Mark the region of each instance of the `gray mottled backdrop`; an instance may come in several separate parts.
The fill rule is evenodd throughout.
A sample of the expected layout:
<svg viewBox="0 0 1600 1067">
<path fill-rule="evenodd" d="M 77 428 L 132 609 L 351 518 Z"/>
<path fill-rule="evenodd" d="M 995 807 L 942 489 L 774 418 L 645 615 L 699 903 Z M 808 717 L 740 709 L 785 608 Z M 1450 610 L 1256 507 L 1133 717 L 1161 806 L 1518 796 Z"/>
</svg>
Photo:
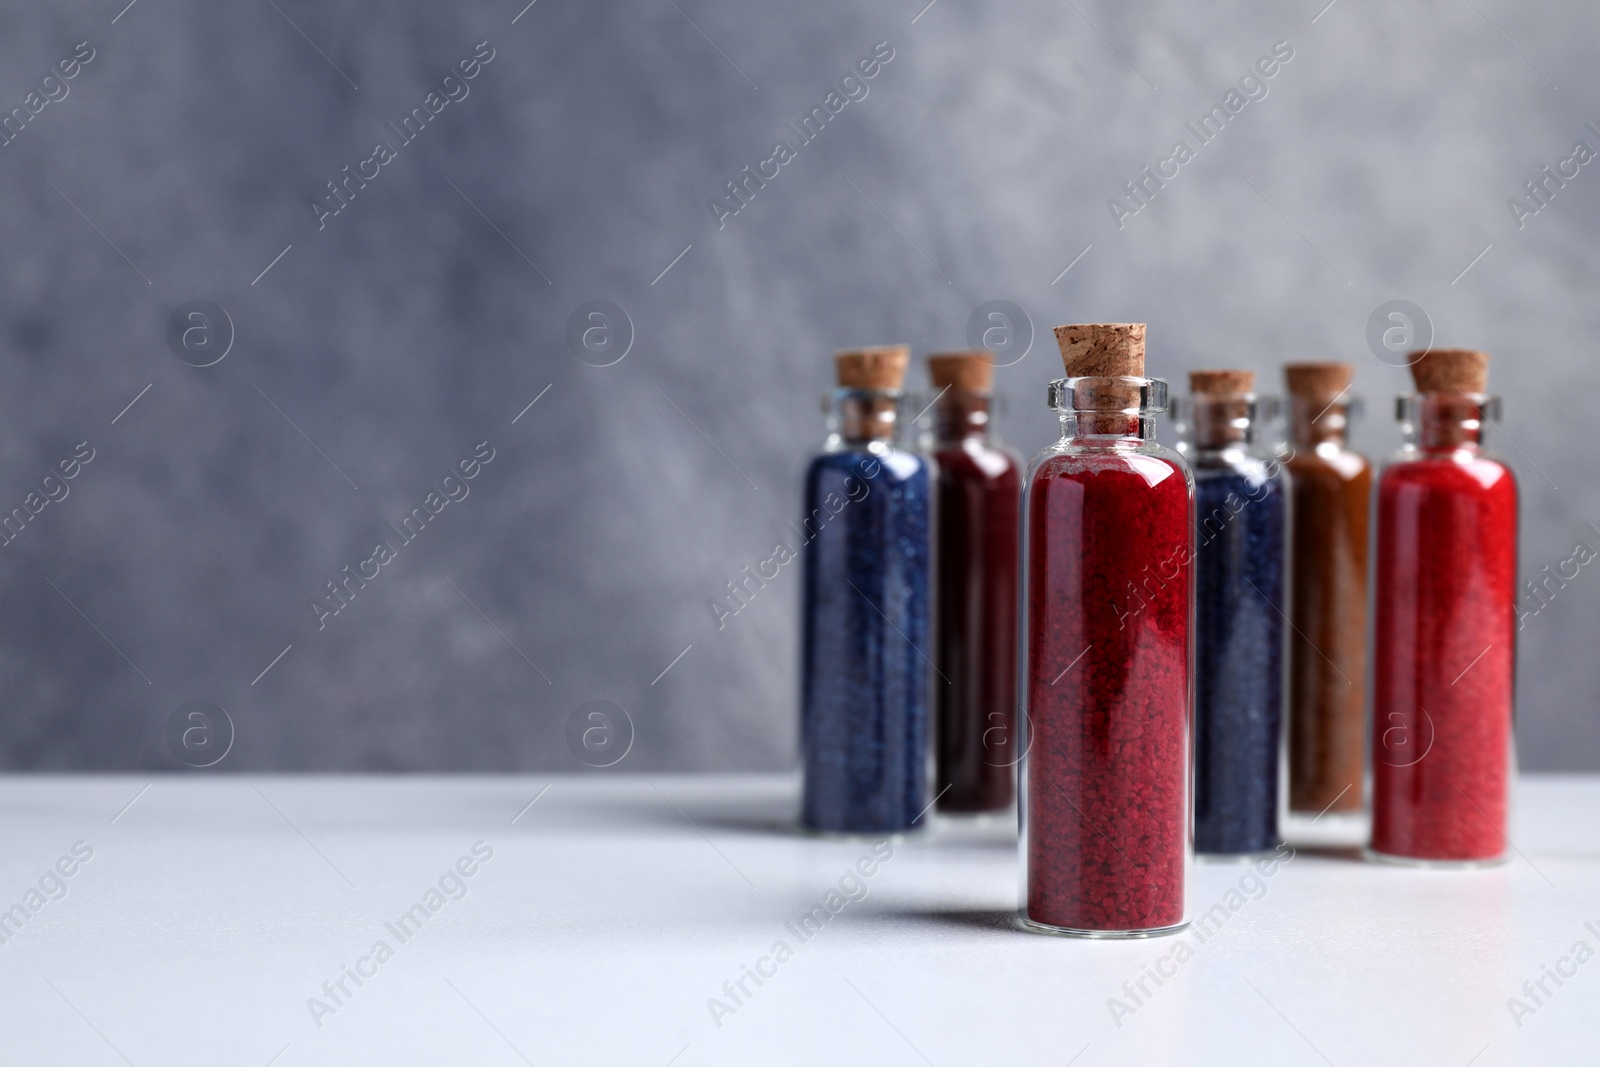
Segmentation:
<svg viewBox="0 0 1600 1067">
<path fill-rule="evenodd" d="M 11 116 L 0 158 L 0 512 L 30 516 L 0 552 L 0 763 L 13 768 L 176 768 L 173 712 L 190 700 L 225 707 L 237 734 L 219 769 L 582 769 L 568 741 L 575 708 L 597 699 L 625 708 L 637 733 L 618 769 L 780 768 L 794 761 L 797 574 L 788 568 L 720 629 L 708 601 L 787 533 L 834 346 L 879 342 L 962 347 L 975 308 L 1002 299 L 1024 309 L 1039 337 L 1003 375 L 1009 439 L 1030 454 L 1054 435 L 1042 385 L 1060 372 L 1047 328 L 1066 321 L 1147 320 L 1153 374 L 1240 363 L 1270 376 L 1284 359 L 1350 358 L 1370 407 L 1359 441 L 1375 454 L 1399 443 L 1387 411 L 1406 375 L 1369 342 L 1374 313 L 1394 299 L 1421 307 L 1439 343 L 1487 347 L 1507 413 L 1501 445 L 1522 478 L 1524 576 L 1560 566 L 1600 514 L 1594 454 L 1600 171 L 1574 143 L 1599 149 L 1600 73 L 1591 57 L 1600 14 L 1576 0 L 1521 7 L 1506 0 L 1190 4 L 956 0 L 752 5 L 725 0 L 424 4 L 67 0 L 0 13 L 0 112 Z M 1577 565 L 1522 632 L 1519 743 L 1528 767 L 1600 769 L 1599 577 Z M 327 587 L 348 568 L 376 575 L 339 610 Z M 409 544 L 388 525 L 431 503 L 438 512 Z M 1231 118 L 1208 143 L 1188 129 L 1216 104 Z M 1169 176 L 1135 201 L 1123 189 L 1147 165 Z M 809 143 L 789 127 L 816 107 L 829 119 Z M 1277 47 L 1272 76 L 1240 81 Z M 465 459 L 476 478 L 444 481 Z"/>
</svg>

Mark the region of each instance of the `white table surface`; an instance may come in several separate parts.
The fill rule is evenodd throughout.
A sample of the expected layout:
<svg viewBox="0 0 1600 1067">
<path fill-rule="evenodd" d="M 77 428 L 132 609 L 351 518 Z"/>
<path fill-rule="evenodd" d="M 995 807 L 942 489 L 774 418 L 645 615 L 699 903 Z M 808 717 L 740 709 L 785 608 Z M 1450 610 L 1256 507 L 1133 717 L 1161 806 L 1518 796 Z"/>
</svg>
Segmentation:
<svg viewBox="0 0 1600 1067">
<path fill-rule="evenodd" d="M 1512 837 L 1522 856 L 1499 870 L 1427 873 L 1300 851 L 1179 966 L 1175 939 L 1095 943 L 1025 934 L 1009 928 L 1016 901 L 1014 828 L 942 825 L 894 850 L 827 926 L 803 944 L 785 924 L 818 904 L 873 842 L 806 839 L 789 830 L 797 787 L 792 777 L 161 777 L 13 777 L 0 782 L 0 910 L 18 903 L 78 841 L 94 851 L 35 913 L 0 948 L 0 1062 L 35 1065 L 624 1064 L 1100 1065 L 1165 1063 L 1486 1065 L 1600 1063 L 1600 959 L 1587 960 L 1517 1027 L 1506 1001 L 1581 940 L 1599 951 L 1600 859 L 1600 777 L 1524 777 Z M 494 853 L 404 944 L 387 928 L 480 840 Z M 383 938 L 395 951 L 334 1011 L 315 1022 L 307 1002 Z M 706 1002 L 783 940 L 795 951 L 732 1013 L 715 1022 Z M 1226 900 L 1245 867 L 1198 865 L 1192 900 L 1197 913 Z M 1165 957 L 1170 977 L 1117 1026 L 1107 1002 Z"/>
</svg>

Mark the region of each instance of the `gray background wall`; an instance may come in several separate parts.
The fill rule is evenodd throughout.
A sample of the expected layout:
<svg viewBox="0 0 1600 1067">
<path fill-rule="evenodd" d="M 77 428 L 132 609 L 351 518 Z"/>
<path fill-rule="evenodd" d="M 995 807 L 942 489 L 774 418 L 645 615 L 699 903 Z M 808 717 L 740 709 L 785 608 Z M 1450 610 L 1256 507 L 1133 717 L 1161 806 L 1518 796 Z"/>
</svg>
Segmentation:
<svg viewBox="0 0 1600 1067">
<path fill-rule="evenodd" d="M 1060 321 L 1147 320 L 1153 372 L 1176 380 L 1196 365 L 1243 364 L 1268 375 L 1287 358 L 1350 358 L 1371 412 L 1359 441 L 1376 455 L 1399 443 L 1387 409 L 1406 376 L 1368 349 L 1367 321 L 1383 302 L 1403 297 L 1425 308 L 1439 343 L 1487 347 L 1507 413 L 1502 446 L 1522 478 L 1524 573 L 1564 559 L 1600 509 L 1593 452 L 1600 165 L 1587 166 L 1519 231 L 1505 201 L 1581 139 L 1600 149 L 1600 74 L 1590 56 L 1600 16 L 1583 2 L 1300 3 L 898 2 L 749 5 L 725 0 L 424 4 L 72 0 L 0 13 L 0 111 L 18 107 L 57 61 L 88 40 L 96 56 L 0 155 L 0 509 L 16 508 L 85 439 L 96 456 L 0 555 L 0 764 L 13 768 L 183 768 L 164 735 L 176 707 L 195 699 L 225 707 L 237 734 L 219 769 L 582 769 L 566 742 L 573 709 L 598 698 L 626 708 L 638 735 L 618 769 L 781 768 L 794 760 L 797 573 L 790 568 L 719 631 L 707 600 L 786 535 L 834 346 L 898 340 L 925 350 L 962 345 L 973 309 L 994 298 L 1025 308 L 1039 338 L 1002 376 L 1009 439 L 1030 454 L 1054 436 L 1042 385 L 1060 372 L 1047 329 Z M 1529 768 L 1600 768 L 1599 580 L 1586 570 L 1522 632 L 1519 744 Z M 1295 55 L 1231 124 L 1119 231 L 1106 201 L 1170 146 L 1279 40 Z M 881 40 L 895 58 L 722 230 L 707 201 L 779 139 Z M 494 461 L 323 630 L 309 605 L 484 440 Z M 483 40 L 494 60 L 322 230 L 310 203 L 352 166 Z M 226 359 L 203 369 L 179 361 L 165 335 L 174 308 L 199 298 L 224 307 L 236 334 Z M 625 308 L 635 335 L 625 359 L 604 368 L 579 360 L 567 343 L 568 316 L 591 299 Z"/>
</svg>

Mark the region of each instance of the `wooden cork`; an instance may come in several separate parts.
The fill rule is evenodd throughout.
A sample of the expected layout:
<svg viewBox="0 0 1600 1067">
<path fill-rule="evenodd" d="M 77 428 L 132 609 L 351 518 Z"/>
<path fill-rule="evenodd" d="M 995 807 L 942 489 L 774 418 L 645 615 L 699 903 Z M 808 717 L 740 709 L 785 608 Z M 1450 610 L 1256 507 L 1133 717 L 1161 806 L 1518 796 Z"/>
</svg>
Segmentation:
<svg viewBox="0 0 1600 1067">
<path fill-rule="evenodd" d="M 927 360 L 930 380 L 933 386 L 940 389 L 952 387 L 969 392 L 989 392 L 993 389 L 994 369 L 992 354 L 986 350 L 939 353 L 929 355 Z"/>
<path fill-rule="evenodd" d="M 1354 369 L 1351 364 L 1327 361 L 1288 363 L 1284 368 L 1286 386 L 1290 395 L 1321 403 L 1330 402 L 1348 389 L 1353 381 Z"/>
<path fill-rule="evenodd" d="M 1215 396 L 1235 396 L 1254 392 L 1254 371 L 1244 370 L 1200 370 L 1190 372 L 1189 377 L 1191 393 Z"/>
<path fill-rule="evenodd" d="M 844 350 L 835 353 L 837 383 L 841 388 L 875 390 L 897 390 L 902 387 L 910 358 L 910 347 L 903 345 L 887 345 Z"/>
<path fill-rule="evenodd" d="M 1146 325 L 1142 323 L 1101 323 L 1097 324 L 1074 324 L 1055 327 L 1054 331 L 1067 377 L 1144 377 L 1144 364 Z"/>
<path fill-rule="evenodd" d="M 1433 349 L 1411 353 L 1411 371 L 1418 393 L 1485 393 L 1487 389 L 1489 355 L 1483 351 L 1468 349 Z"/>
</svg>

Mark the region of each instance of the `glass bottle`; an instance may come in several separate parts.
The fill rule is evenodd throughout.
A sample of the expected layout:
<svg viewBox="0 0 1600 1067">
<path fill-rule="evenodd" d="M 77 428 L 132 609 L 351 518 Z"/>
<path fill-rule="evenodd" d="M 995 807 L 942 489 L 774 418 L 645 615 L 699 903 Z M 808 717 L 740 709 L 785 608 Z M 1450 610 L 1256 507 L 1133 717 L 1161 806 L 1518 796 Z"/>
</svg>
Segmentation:
<svg viewBox="0 0 1600 1067">
<path fill-rule="evenodd" d="M 1182 404 L 1183 453 L 1193 469 L 1196 496 L 1195 627 L 1195 851 L 1201 855 L 1246 856 L 1272 851 L 1279 842 L 1277 822 L 1282 730 L 1285 593 L 1285 546 L 1288 479 L 1279 462 L 1258 443 L 1261 427 L 1276 416 L 1276 400 L 1255 395 L 1253 371 L 1194 371 L 1190 376 L 1192 396 Z"/>
<path fill-rule="evenodd" d="M 1415 395 L 1398 398 L 1397 411 L 1407 444 L 1382 468 L 1378 483 L 1373 671 L 1373 823 L 1370 853 L 1377 858 L 1425 864 L 1476 865 L 1507 859 L 1516 630 L 1517 488 L 1512 471 L 1483 447 L 1484 424 L 1498 420 L 1499 401 L 1486 393 L 1488 355 L 1473 350 L 1434 350 L 1414 355 Z"/>
<path fill-rule="evenodd" d="M 802 686 L 803 826 L 814 831 L 883 834 L 917 827 L 929 806 L 930 598 L 931 462 L 898 444 L 909 350 L 900 345 L 840 352 L 835 358 L 839 387 L 828 399 L 831 432 L 822 451 L 811 460 L 805 483 Z"/>
<path fill-rule="evenodd" d="M 1133 937 L 1172 932 L 1186 926 L 1190 841 L 1190 754 L 1193 480 L 1183 458 L 1154 441 L 1155 417 L 1165 409 L 1167 382 L 1143 377 L 1144 324 L 1090 324 L 1056 328 L 1068 377 L 1050 384 L 1048 401 L 1061 417 L 1062 437 L 1034 459 L 1027 474 L 1024 597 L 1024 749 L 1021 809 L 1022 924 L 1036 931 L 1091 937 Z"/>
<path fill-rule="evenodd" d="M 1290 453 L 1285 461 L 1291 480 L 1290 541 L 1291 578 L 1287 721 L 1288 791 L 1285 832 L 1289 837 L 1358 846 L 1366 841 L 1366 665 L 1369 511 L 1373 469 L 1367 459 L 1347 446 L 1347 431 L 1358 404 L 1346 394 L 1355 373 L 1349 363 L 1291 363 L 1284 368 L 1289 394 Z"/>
<path fill-rule="evenodd" d="M 941 813 L 978 813 L 1008 810 L 1014 798 L 1017 596 L 1019 561 L 1020 461 L 993 435 L 993 359 L 987 351 L 932 355 L 927 362 L 935 390 L 933 452 L 938 472 L 937 517 L 938 558 L 935 585 L 937 746 L 936 792 Z"/>
</svg>

